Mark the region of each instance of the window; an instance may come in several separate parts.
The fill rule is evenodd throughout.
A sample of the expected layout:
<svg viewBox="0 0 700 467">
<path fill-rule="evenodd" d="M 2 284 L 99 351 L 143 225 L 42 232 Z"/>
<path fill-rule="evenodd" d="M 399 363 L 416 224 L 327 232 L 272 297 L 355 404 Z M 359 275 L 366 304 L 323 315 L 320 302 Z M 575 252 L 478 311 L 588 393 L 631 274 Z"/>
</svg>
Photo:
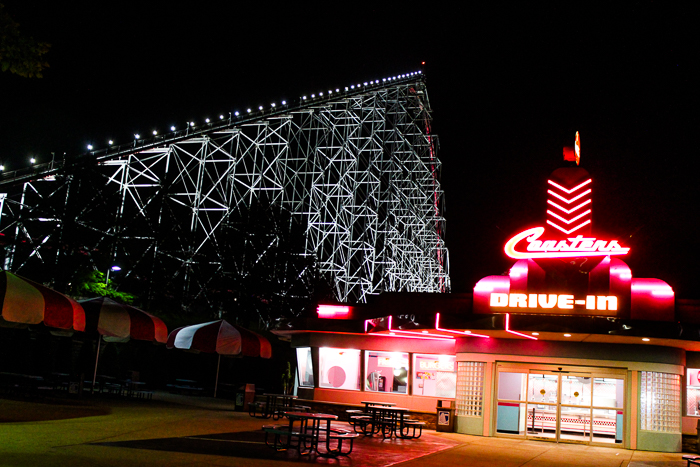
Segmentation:
<svg viewBox="0 0 700 467">
<path fill-rule="evenodd" d="M 326 388 L 360 390 L 360 350 L 352 349 L 326 348 L 319 348 L 319 387 Z"/>
<path fill-rule="evenodd" d="M 687 368 L 686 405 L 686 415 L 691 416 L 700 416 L 700 369 Z"/>
<path fill-rule="evenodd" d="M 310 347 L 296 348 L 297 358 L 298 378 L 300 387 L 314 387 L 313 367 L 311 351 Z"/>
<path fill-rule="evenodd" d="M 478 417 L 482 416 L 483 400 L 483 388 L 485 363 L 481 362 L 459 362 L 458 367 L 456 401 L 457 415 Z"/>
<path fill-rule="evenodd" d="M 398 393 L 407 394 L 408 378 L 408 353 L 394 352 L 366 351 L 366 360 L 365 358 L 366 371 L 365 390 L 369 391 Z"/>
<path fill-rule="evenodd" d="M 420 395 L 451 398 L 455 398 L 456 382 L 456 357 L 453 355 L 441 355 L 415 354 L 413 358 L 413 395 Z"/>
<path fill-rule="evenodd" d="M 641 392 L 640 396 L 641 416 L 641 430 L 676 433 L 680 432 L 680 375 L 642 371 L 641 376 Z"/>
</svg>

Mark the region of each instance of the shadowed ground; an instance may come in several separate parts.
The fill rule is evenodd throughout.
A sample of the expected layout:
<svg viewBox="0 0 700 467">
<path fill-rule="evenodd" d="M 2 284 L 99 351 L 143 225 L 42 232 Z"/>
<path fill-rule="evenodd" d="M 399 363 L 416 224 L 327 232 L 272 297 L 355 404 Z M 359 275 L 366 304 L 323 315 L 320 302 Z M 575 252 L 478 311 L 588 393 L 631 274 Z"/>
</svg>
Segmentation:
<svg viewBox="0 0 700 467">
<path fill-rule="evenodd" d="M 258 467 L 308 464 L 380 467 L 395 465 L 406 467 L 440 466 L 451 467 L 511 466 L 546 467 L 554 466 L 681 467 L 686 465 L 679 453 L 659 453 L 501 438 L 489 438 L 428 431 L 418 440 L 385 440 L 373 438 L 360 438 L 349 458 L 327 459 L 299 455 L 294 452 L 277 452 L 263 444 L 264 436 L 259 428 L 268 421 L 250 418 L 247 414 L 233 411 L 232 402 L 200 397 L 175 396 L 157 392 L 153 400 L 95 399 L 32 402 L 0 400 L 1 419 L 14 421 L 0 424 L 0 466 L 44 467 L 113 466 L 252 466 Z"/>
</svg>

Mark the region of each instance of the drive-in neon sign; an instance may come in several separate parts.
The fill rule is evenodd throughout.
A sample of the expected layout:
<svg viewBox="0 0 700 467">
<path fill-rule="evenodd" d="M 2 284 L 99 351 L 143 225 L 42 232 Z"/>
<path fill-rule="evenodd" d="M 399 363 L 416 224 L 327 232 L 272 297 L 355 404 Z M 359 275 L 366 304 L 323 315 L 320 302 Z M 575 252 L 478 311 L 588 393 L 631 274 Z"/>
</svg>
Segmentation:
<svg viewBox="0 0 700 467">
<path fill-rule="evenodd" d="M 532 308 L 572 310 L 575 306 L 584 306 L 588 310 L 618 310 L 618 301 L 616 296 L 600 296 L 588 295 L 583 299 L 576 299 L 574 295 L 562 294 L 543 294 L 507 293 L 490 293 L 490 307 L 523 308 Z"/>
<path fill-rule="evenodd" d="M 627 254 L 630 249 L 620 246 L 618 240 L 601 240 L 590 237 L 579 236 L 558 240 L 539 240 L 544 232 L 544 227 L 535 227 L 524 231 L 514 236 L 505 244 L 504 251 L 508 256 L 515 259 L 560 258 L 596 256 L 621 255 Z"/>
</svg>

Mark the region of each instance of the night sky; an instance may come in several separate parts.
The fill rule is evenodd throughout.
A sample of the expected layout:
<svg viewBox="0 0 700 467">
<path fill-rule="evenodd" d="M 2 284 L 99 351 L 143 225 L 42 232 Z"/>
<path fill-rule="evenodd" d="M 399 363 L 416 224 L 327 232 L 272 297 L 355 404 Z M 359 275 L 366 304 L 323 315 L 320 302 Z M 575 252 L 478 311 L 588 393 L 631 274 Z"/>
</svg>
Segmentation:
<svg viewBox="0 0 700 467">
<path fill-rule="evenodd" d="M 381 4 L 327 2 L 277 7 L 273 2 L 193 2 L 178 7 L 176 2 L 78 2 L 2 1 L 26 34 L 53 45 L 47 59 L 51 66 L 43 79 L 27 79 L 0 73 L 0 158 L 8 170 L 26 166 L 31 155 L 44 162 L 55 155 L 83 153 L 88 142 L 101 149 L 111 137 L 118 143 L 132 140 L 134 132 L 144 134 L 233 111 L 332 88 L 422 69 L 426 75 L 435 131 L 439 136 L 452 290 L 469 293 L 480 277 L 505 272 L 513 262 L 503 254 L 503 245 L 515 232 L 544 223 L 547 175 L 561 165 L 562 146 L 571 145 L 578 129 L 582 142 L 582 166 L 593 175 L 593 231 L 600 238 L 616 238 L 633 250 L 625 259 L 636 277 L 655 277 L 669 282 L 679 298 L 700 298 L 698 152 L 698 17 L 690 2 L 627 2 L 623 5 L 563 2 L 496 4 L 447 8 L 431 1 L 414 7 L 405 2 Z"/>
</svg>

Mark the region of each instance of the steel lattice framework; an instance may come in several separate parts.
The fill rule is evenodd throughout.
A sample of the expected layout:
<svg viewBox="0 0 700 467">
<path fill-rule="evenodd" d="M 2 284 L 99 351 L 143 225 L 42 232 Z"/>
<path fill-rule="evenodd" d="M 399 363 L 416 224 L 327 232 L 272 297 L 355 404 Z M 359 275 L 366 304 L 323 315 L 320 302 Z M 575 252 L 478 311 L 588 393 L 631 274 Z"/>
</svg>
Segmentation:
<svg viewBox="0 0 700 467">
<path fill-rule="evenodd" d="M 267 211 L 283 213 L 254 240 L 263 245 L 247 263 L 287 261 L 278 254 L 266 254 L 267 246 L 277 245 L 293 225 L 303 232 L 303 248 L 297 255 L 313 260 L 290 274 L 301 278 L 310 267 L 331 278 L 336 299 L 343 302 L 365 302 L 369 296 L 385 291 L 448 292 L 448 253 L 443 239 L 442 192 L 439 181 L 440 162 L 436 156 L 437 141 L 430 131 L 431 113 L 424 77 L 417 73 L 316 99 L 301 99 L 299 104 L 226 120 L 147 141 L 82 156 L 76 160 L 36 169 L 34 173 L 6 176 L 0 230 L 6 242 L 5 268 L 21 274 L 30 269 L 43 281 L 54 284 L 69 257 L 99 251 L 108 253 L 110 262 L 129 262 L 128 277 L 145 279 L 166 275 L 171 285 L 177 283 L 185 299 L 203 298 L 216 307 L 206 284 L 231 268 L 245 269 L 245 262 L 236 260 L 251 252 L 226 250 L 227 233 L 254 206 L 264 206 Z M 277 279 L 287 282 L 290 270 Z M 272 269 L 287 268 L 279 264 Z"/>
</svg>

